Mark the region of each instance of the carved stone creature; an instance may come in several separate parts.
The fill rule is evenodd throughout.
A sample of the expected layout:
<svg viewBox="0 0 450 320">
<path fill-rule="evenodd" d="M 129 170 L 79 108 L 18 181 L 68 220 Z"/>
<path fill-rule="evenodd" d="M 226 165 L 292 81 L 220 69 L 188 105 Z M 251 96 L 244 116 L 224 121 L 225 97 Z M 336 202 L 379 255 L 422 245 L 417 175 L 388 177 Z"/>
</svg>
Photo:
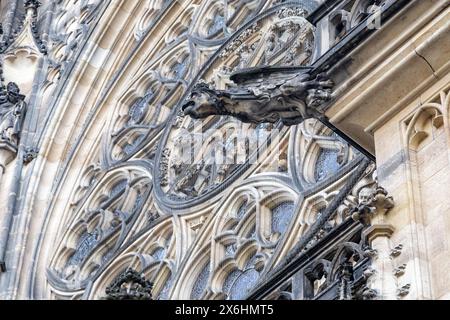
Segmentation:
<svg viewBox="0 0 450 320">
<path fill-rule="evenodd" d="M 174 190 L 177 192 L 182 192 L 189 196 L 190 196 L 194 197 L 198 195 L 198 191 L 195 188 L 195 184 L 200 173 L 204 166 L 204 165 L 205 164 L 201 163 L 192 166 L 188 168 L 183 176 L 175 183 Z"/>
<path fill-rule="evenodd" d="M 194 87 L 189 98 L 182 107 L 184 114 L 196 119 L 205 118 L 212 115 L 229 115 L 247 123 L 275 123 L 281 120 L 284 125 L 296 125 L 309 118 L 322 116 L 316 108 L 331 98 L 331 90 L 333 83 L 322 74 L 312 78 L 309 72 L 310 68 L 304 67 L 292 68 L 264 67 L 255 69 L 250 69 L 233 74 L 231 78 L 236 85 L 226 90 L 217 90 L 202 82 Z"/>
<path fill-rule="evenodd" d="M 0 90 L 0 140 L 5 141 L 17 147 L 19 140 L 19 136 L 22 129 L 23 120 L 25 116 L 26 108 L 26 103 L 24 102 L 25 96 L 20 94 L 20 91 L 18 87 L 15 83 L 9 83 L 6 89 L 4 88 Z"/>
<path fill-rule="evenodd" d="M 110 286 L 106 288 L 106 300 L 152 300 L 152 295 L 153 283 L 145 279 L 144 275 L 132 269 L 128 269 L 119 275 Z"/>
<path fill-rule="evenodd" d="M 382 187 L 378 186 L 375 190 L 368 189 L 364 189 L 360 191 L 359 198 L 359 204 L 353 209 L 352 218 L 356 221 L 360 221 L 366 225 L 370 224 L 370 220 L 372 216 L 376 215 L 377 213 L 384 214 L 388 211 L 394 207 L 394 202 L 392 196 L 388 196 L 388 192 Z"/>
</svg>

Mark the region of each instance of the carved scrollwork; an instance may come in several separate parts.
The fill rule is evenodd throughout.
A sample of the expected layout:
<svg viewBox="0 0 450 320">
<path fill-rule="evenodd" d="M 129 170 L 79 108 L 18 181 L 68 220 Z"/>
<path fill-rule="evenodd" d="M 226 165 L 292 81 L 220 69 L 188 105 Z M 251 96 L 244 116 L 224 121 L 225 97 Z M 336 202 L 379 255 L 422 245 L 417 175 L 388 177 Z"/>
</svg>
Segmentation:
<svg viewBox="0 0 450 320">
<path fill-rule="evenodd" d="M 203 1 L 197 13 L 198 15 L 196 20 L 192 21 L 191 32 L 193 37 L 207 41 L 212 41 L 227 38 L 237 30 L 239 26 L 243 24 L 260 12 L 265 4 L 265 1 L 259 0 L 252 0 L 210 1 Z"/>
</svg>

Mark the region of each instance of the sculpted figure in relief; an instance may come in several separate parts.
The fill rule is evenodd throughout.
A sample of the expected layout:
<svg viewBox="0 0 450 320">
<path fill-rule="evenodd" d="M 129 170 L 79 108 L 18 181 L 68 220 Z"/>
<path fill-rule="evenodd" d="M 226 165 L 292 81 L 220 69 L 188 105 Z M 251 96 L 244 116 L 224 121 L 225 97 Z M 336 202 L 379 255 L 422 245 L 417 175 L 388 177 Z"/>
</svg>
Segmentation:
<svg viewBox="0 0 450 320">
<path fill-rule="evenodd" d="M 24 102 L 25 96 L 20 94 L 20 91 L 18 87 L 15 83 L 9 83 L 6 88 L 0 91 L 0 140 L 5 141 L 15 146 L 18 146 L 20 132 L 21 132 L 26 110 L 26 103 Z"/>
</svg>

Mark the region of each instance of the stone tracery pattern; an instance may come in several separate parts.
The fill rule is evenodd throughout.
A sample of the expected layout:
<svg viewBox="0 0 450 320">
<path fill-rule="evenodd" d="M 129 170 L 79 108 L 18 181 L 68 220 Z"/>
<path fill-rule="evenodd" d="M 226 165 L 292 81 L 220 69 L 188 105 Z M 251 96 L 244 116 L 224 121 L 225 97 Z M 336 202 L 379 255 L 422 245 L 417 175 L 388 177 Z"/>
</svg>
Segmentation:
<svg viewBox="0 0 450 320">
<path fill-rule="evenodd" d="M 151 190 L 151 179 L 140 176 L 138 171 L 117 170 L 105 175 L 84 201 L 76 205 L 73 209 L 73 220 L 66 223 L 69 227 L 64 238 L 65 242 L 61 244 L 61 251 L 66 253 L 54 262 L 54 266 L 50 268 L 50 272 L 57 283 L 82 287 L 87 279 L 97 272 L 99 267 L 110 259 L 111 255 L 120 247 L 121 243 L 138 217 Z"/>
<path fill-rule="evenodd" d="M 226 19 L 220 8 L 222 1 L 207 1 L 195 8 L 189 7 L 186 19 L 202 16 L 207 20 L 186 29 L 182 24 L 173 27 L 180 37 L 171 42 L 169 36 L 160 54 L 145 65 L 145 70 L 141 70 L 125 81 L 127 85 L 117 96 L 104 134 L 105 146 L 97 150 L 98 156 L 85 170 L 74 193 L 72 215 L 64 226 L 70 230 L 65 233 L 49 267 L 49 282 L 57 291 L 83 291 L 85 298 L 101 298 L 113 280 L 106 275 L 108 269 L 116 276 L 131 268 L 153 283 L 152 297 L 156 299 L 244 298 L 285 254 L 292 247 L 294 239 L 306 231 L 334 195 L 339 191 L 355 157 L 354 151 L 317 121 L 311 120 L 290 129 L 275 125 L 242 124 L 230 117 L 212 117 L 203 122 L 197 122 L 186 116 L 180 110 L 181 103 L 195 84 L 201 81 L 225 91 L 233 85 L 230 77 L 233 72 L 264 65 L 283 67 L 307 66 L 313 61 L 315 52 L 315 29 L 305 18 L 309 11 L 295 6 L 274 10 L 267 16 L 240 30 L 242 26 L 265 7 L 264 1 L 242 1 L 229 1 L 233 8 Z M 286 150 L 285 159 L 289 159 L 284 169 L 274 168 L 261 157 L 255 165 L 242 161 L 237 163 L 216 165 L 213 160 L 217 157 L 214 135 L 219 131 L 228 150 L 235 150 L 232 156 L 238 159 L 238 151 L 250 157 L 252 139 L 240 139 L 239 129 L 261 133 L 266 143 L 268 133 L 275 128 L 280 128 L 278 144 Z M 152 0 L 135 30 L 136 42 L 145 39 L 145 33 L 169 4 Z M 182 154 L 186 136 L 195 136 L 201 127 L 208 132 L 198 154 L 192 154 L 194 164 L 183 163 Z M 112 182 L 105 182 L 119 168 L 132 176 Z M 235 186 L 231 189 L 223 188 L 239 178 L 249 186 L 246 190 L 250 196 Z M 219 202 L 215 196 L 219 194 L 228 197 L 236 191 L 234 203 Z M 61 47 L 60 59 L 66 61 L 72 53 Z M 298 203 L 298 198 L 305 194 L 315 200 Z M 280 161 L 271 155 L 269 160 L 276 164 Z M 78 29 L 71 36 L 86 34 Z M 297 231 L 288 237 L 290 227 Z M 189 275 L 189 270 L 196 270 L 196 276 Z M 198 214 L 188 208 L 198 208 Z M 89 292 L 88 283 L 93 285 Z"/>
<path fill-rule="evenodd" d="M 312 58 L 312 52 L 310 48 L 313 42 L 313 29 L 304 18 L 306 11 L 301 9 L 283 9 L 272 13 L 270 17 L 264 20 L 255 22 L 252 26 L 237 33 L 227 42 L 219 52 L 220 59 L 211 61 L 212 65 L 209 70 L 201 74 L 202 81 L 213 83 L 215 87 L 225 89 L 230 83 L 229 79 L 233 70 L 238 70 L 265 64 L 286 66 L 290 65 L 307 64 Z M 184 164 L 181 154 L 187 146 L 196 142 L 197 133 L 208 129 L 212 132 L 228 131 L 228 136 L 220 137 L 228 150 L 233 150 L 237 153 L 249 153 L 240 149 L 252 144 L 250 141 L 240 141 L 236 144 L 232 131 L 238 132 L 236 121 L 228 118 L 221 119 L 217 117 L 208 120 L 207 126 L 200 127 L 192 120 L 181 115 L 174 118 L 175 127 L 171 130 L 166 130 L 164 141 L 166 145 L 160 154 L 160 160 L 164 164 L 154 176 L 161 182 L 162 190 L 156 190 L 161 194 L 167 194 L 168 202 L 177 202 L 194 199 L 213 191 L 221 184 L 228 180 L 234 173 L 244 168 L 246 163 L 225 164 L 217 166 L 209 165 L 208 161 L 217 163 L 217 155 L 214 150 L 218 148 L 217 142 L 213 140 L 203 142 L 201 154 L 205 155 L 201 161 L 198 156 L 192 155 L 194 164 Z M 269 52 L 264 49 L 271 41 L 277 43 L 278 47 Z M 245 125 L 241 130 L 253 132 L 255 125 Z M 304 36 L 292 44 L 291 40 L 299 34 Z M 214 70 L 220 70 L 217 75 Z M 190 135 L 186 140 L 186 134 Z M 266 36 L 268 30 L 270 35 Z"/>
</svg>

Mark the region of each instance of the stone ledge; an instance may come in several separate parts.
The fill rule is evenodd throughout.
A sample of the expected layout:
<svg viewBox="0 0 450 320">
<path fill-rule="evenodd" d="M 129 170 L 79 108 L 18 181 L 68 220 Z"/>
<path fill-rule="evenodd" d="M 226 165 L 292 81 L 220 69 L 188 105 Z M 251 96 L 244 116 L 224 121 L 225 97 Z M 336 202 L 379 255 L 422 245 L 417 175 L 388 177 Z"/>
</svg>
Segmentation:
<svg viewBox="0 0 450 320">
<path fill-rule="evenodd" d="M 373 132 L 439 79 L 439 75 L 450 68 L 450 64 L 447 58 L 450 51 L 450 14 L 448 1 L 424 1 L 419 4 L 414 1 L 417 5 L 408 7 L 400 12 L 365 42 L 343 59 L 341 63 L 330 70 L 330 75 L 336 83 L 340 83 L 335 90 L 335 100 L 328 107 L 326 113 L 331 123 L 348 135 L 374 155 L 375 151 Z M 424 19 L 420 19 L 423 15 L 423 6 L 427 6 L 432 12 Z"/>
<path fill-rule="evenodd" d="M 370 241 L 378 237 L 386 237 L 390 238 L 396 229 L 390 224 L 377 224 L 369 227 L 363 231 L 363 235 L 366 236 L 369 241 Z"/>
</svg>

